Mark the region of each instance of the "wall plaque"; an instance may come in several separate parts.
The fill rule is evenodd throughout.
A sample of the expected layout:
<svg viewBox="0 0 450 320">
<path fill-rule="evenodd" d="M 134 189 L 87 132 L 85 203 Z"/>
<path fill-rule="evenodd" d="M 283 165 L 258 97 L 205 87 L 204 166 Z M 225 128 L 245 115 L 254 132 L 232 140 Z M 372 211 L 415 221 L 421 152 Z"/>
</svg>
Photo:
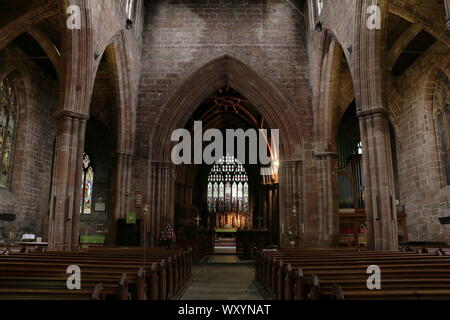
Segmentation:
<svg viewBox="0 0 450 320">
<path fill-rule="evenodd" d="M 136 191 L 135 196 L 135 207 L 137 208 L 141 208 L 143 205 L 143 192 L 141 191 Z"/>
<path fill-rule="evenodd" d="M 98 212 L 105 212 L 106 210 L 106 206 L 105 202 L 96 202 L 95 205 L 95 211 Z"/>
</svg>

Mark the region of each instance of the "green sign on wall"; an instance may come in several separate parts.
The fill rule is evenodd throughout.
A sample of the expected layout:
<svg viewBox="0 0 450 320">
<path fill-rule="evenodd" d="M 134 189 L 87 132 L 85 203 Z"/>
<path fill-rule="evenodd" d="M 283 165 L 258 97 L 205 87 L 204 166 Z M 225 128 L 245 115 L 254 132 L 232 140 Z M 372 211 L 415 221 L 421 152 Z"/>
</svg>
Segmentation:
<svg viewBox="0 0 450 320">
<path fill-rule="evenodd" d="M 136 224 L 136 213 L 134 213 L 128 212 L 130 213 L 126 213 L 126 224 Z"/>
<path fill-rule="evenodd" d="M 105 236 L 103 235 L 81 235 L 80 238 L 80 244 L 103 244 L 105 240 Z"/>
</svg>

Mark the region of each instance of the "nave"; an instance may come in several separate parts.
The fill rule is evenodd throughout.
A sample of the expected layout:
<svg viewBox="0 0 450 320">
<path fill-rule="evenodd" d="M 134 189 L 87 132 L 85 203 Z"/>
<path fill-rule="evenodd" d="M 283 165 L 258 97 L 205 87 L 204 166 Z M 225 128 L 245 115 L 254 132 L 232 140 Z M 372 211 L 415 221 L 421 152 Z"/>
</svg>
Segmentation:
<svg viewBox="0 0 450 320">
<path fill-rule="evenodd" d="M 192 267 L 192 283 L 181 298 L 183 300 L 263 300 L 263 297 L 257 288 L 254 282 L 255 271 L 253 264 L 244 261 L 240 261 L 238 256 L 233 254 L 215 254 L 217 255 L 206 256 L 203 262 Z"/>
<path fill-rule="evenodd" d="M 246 260 L 233 253 L 208 254 L 199 262 L 192 264 L 192 250 L 169 250 L 162 248 L 92 247 L 82 251 L 70 252 L 39 252 L 21 248 L 9 248 L 0 250 L 0 299 L 5 300 L 89 300 L 264 300 L 446 300 L 450 299 L 450 248 L 423 248 L 403 247 L 401 251 L 369 251 L 365 249 L 343 248 L 302 249 L 298 248 L 271 249 L 257 252 L 256 260 Z"/>
</svg>

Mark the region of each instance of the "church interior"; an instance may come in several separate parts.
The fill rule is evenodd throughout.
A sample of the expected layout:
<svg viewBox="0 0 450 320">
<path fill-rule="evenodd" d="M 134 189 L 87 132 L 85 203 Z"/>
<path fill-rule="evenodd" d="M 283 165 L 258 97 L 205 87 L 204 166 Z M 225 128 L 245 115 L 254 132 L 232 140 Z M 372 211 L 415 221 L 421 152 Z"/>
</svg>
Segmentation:
<svg viewBox="0 0 450 320">
<path fill-rule="evenodd" d="M 1 0 L 0 13 L 0 300 L 90 300 L 331 300 L 450 299 L 450 0 Z M 183 163 L 174 162 L 175 132 L 184 132 Z M 376 265 L 381 275 L 381 288 L 367 282 L 370 266 Z M 214 150 L 214 162 L 206 162 L 202 158 L 213 143 L 224 142 Z M 218 138 L 233 132 L 238 133 L 232 147 Z M 252 161 L 254 154 L 265 154 L 270 162 Z"/>
</svg>

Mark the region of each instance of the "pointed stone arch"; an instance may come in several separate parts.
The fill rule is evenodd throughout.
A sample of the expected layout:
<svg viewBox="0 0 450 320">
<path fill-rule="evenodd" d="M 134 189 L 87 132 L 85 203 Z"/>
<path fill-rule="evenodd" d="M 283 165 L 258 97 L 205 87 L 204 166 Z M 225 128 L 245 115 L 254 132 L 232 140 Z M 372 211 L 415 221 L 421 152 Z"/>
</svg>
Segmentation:
<svg viewBox="0 0 450 320">
<path fill-rule="evenodd" d="M 332 32 L 333 31 L 327 30 L 323 38 L 322 51 L 322 58 L 320 62 L 320 72 L 318 75 L 318 91 L 316 94 L 316 108 L 314 108 L 314 125 L 316 134 L 318 137 L 318 145 L 316 148 L 318 152 L 328 152 L 332 151 L 336 141 L 337 128 L 341 118 L 345 110 L 341 111 L 337 110 L 337 95 L 338 87 L 341 82 L 339 77 L 342 67 L 342 61 L 344 58 L 349 72 L 350 77 L 347 79 L 353 94 L 349 98 L 349 102 L 344 106 L 347 107 L 355 97 L 355 90 L 353 76 L 349 58 L 344 49 Z"/>
<path fill-rule="evenodd" d="M 295 154 L 297 147 L 302 145 L 302 134 L 301 125 L 293 123 L 289 114 L 294 108 L 291 101 L 284 96 L 275 84 L 266 79 L 244 63 L 230 55 L 224 54 L 209 61 L 199 67 L 179 82 L 169 94 L 161 99 L 161 103 L 156 109 L 161 110 L 156 117 L 155 126 L 151 129 L 149 155 L 150 159 L 161 161 L 170 161 L 171 144 L 170 137 L 173 130 L 184 127 L 187 121 L 198 106 L 208 95 L 224 86 L 229 86 L 236 90 L 249 99 L 252 103 L 264 117 L 270 128 L 275 129 L 280 129 L 280 152 L 284 158 L 297 157 L 302 155 Z"/>
<path fill-rule="evenodd" d="M 135 95 L 133 91 L 132 79 L 129 66 L 131 60 L 127 54 L 127 46 L 124 33 L 121 30 L 109 41 L 103 52 L 107 59 L 112 77 L 115 95 L 117 116 L 116 127 L 117 125 L 117 151 L 132 154 L 134 149 L 134 142 L 136 107 Z"/>
<path fill-rule="evenodd" d="M 314 150 L 314 156 L 319 169 L 318 180 L 323 192 L 318 201 L 319 223 L 318 222 L 319 235 L 318 244 L 324 246 L 336 244 L 339 238 L 339 223 L 337 195 L 338 191 L 338 184 L 336 172 L 338 166 L 337 141 L 338 128 L 345 111 L 355 98 L 354 83 L 350 57 L 332 30 L 326 29 L 322 36 L 321 43 L 321 56 L 318 62 L 317 87 L 314 99 L 314 130 L 317 140 Z M 339 104 L 339 96 L 343 91 L 348 101 Z M 342 79 L 342 71 L 347 71 L 346 77 Z"/>
<path fill-rule="evenodd" d="M 155 109 L 160 110 L 155 120 L 156 125 L 151 128 L 149 143 L 149 158 L 147 178 L 148 199 L 154 199 L 150 206 L 151 218 L 149 230 L 154 245 L 160 232 L 165 224 L 174 224 L 175 168 L 171 161 L 171 149 L 174 144 L 170 139 L 173 131 L 179 128 L 184 128 L 188 120 L 197 108 L 210 94 L 223 87 L 228 86 L 237 91 L 248 99 L 264 118 L 269 128 L 280 130 L 280 195 L 279 206 L 280 218 L 278 227 L 283 228 L 288 222 L 286 216 L 288 210 L 295 206 L 298 208 L 305 205 L 299 198 L 303 198 L 303 178 L 302 167 L 303 149 L 302 124 L 294 123 L 295 116 L 293 110 L 298 110 L 289 99 L 285 97 L 277 86 L 259 74 L 255 70 L 236 58 L 227 54 L 223 54 L 198 66 L 179 81 L 168 94 L 161 98 Z M 286 241 L 282 234 L 279 241 Z M 284 234 L 284 229 L 279 233 Z"/>
</svg>

